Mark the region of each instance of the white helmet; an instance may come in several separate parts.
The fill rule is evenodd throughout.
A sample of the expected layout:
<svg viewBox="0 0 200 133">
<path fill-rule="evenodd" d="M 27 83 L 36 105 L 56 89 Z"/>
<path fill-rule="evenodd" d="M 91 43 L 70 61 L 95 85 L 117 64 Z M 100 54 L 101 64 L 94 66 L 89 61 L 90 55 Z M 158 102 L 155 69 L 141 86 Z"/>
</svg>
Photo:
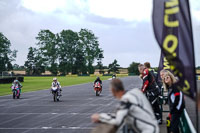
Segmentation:
<svg viewBox="0 0 200 133">
<path fill-rule="evenodd" d="M 58 78 L 53 78 L 53 81 L 56 81 L 57 79 Z"/>
</svg>

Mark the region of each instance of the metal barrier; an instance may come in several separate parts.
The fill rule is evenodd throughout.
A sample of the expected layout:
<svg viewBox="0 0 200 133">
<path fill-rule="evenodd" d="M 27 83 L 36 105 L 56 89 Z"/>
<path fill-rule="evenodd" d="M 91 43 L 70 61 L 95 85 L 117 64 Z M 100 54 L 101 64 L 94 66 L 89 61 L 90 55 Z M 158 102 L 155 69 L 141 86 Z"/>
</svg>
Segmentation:
<svg viewBox="0 0 200 133">
<path fill-rule="evenodd" d="M 179 127 L 181 131 L 181 133 L 196 133 L 196 131 L 190 119 L 186 110 L 184 108 L 184 111 L 180 119 L 180 123 Z"/>
</svg>

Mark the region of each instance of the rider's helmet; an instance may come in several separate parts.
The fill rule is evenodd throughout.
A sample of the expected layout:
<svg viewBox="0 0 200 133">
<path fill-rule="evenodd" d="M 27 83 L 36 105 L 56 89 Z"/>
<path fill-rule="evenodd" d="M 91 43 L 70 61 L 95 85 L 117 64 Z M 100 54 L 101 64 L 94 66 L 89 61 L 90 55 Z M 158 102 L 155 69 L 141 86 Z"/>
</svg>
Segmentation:
<svg viewBox="0 0 200 133">
<path fill-rule="evenodd" d="M 18 80 L 14 80 L 14 82 L 15 84 L 19 82 Z"/>
<path fill-rule="evenodd" d="M 100 80 L 100 77 L 97 77 L 96 80 Z"/>
<path fill-rule="evenodd" d="M 57 81 L 57 78 L 53 78 L 53 81 Z"/>
</svg>

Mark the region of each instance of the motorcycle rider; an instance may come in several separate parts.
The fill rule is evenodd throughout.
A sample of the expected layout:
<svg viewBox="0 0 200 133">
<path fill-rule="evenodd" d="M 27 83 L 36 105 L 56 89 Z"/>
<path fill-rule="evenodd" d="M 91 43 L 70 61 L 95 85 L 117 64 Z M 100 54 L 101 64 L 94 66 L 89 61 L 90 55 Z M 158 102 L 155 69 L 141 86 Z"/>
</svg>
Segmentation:
<svg viewBox="0 0 200 133">
<path fill-rule="evenodd" d="M 149 71 L 143 64 L 139 64 L 138 67 L 138 69 L 141 75 L 141 77 L 143 81 L 142 92 L 146 95 L 148 99 L 151 104 L 154 111 L 154 112 L 159 124 L 162 124 L 161 115 L 161 110 L 159 104 L 159 100 L 160 90 L 157 84 L 153 75 Z"/>
<path fill-rule="evenodd" d="M 61 91 L 62 91 L 60 83 L 57 81 L 57 78 L 53 78 L 52 87 L 53 89 L 53 87 L 57 87 L 58 91 L 58 95 L 61 96 Z"/>
<path fill-rule="evenodd" d="M 154 77 L 157 83 L 158 83 L 158 73 L 152 68 L 151 67 L 150 63 L 149 62 L 145 62 L 144 64 L 145 68 L 147 68 L 149 71 Z"/>
<path fill-rule="evenodd" d="M 14 89 L 17 85 L 19 88 L 21 94 L 21 92 L 22 84 L 17 80 L 13 80 L 15 81 L 13 82 L 11 88 Z"/>
<path fill-rule="evenodd" d="M 111 92 L 116 99 L 120 100 L 120 103 L 116 111 L 117 112 L 113 114 L 107 113 L 102 113 L 98 114 L 98 113 L 92 115 L 91 117 L 92 121 L 96 123 L 101 122 L 117 126 L 118 130 L 119 128 L 120 130 L 123 125 L 127 125 L 130 132 L 132 131 L 135 133 L 135 132 L 146 133 L 159 133 L 159 127 L 150 104 L 148 100 L 147 99 L 138 88 L 131 89 L 130 91 L 126 91 L 124 88 L 122 81 L 118 79 L 114 79 L 111 81 L 110 88 Z"/>
<path fill-rule="evenodd" d="M 94 86 L 98 81 L 101 85 L 101 89 L 102 87 L 102 82 L 100 78 L 101 77 L 97 77 L 95 81 L 94 82 Z"/>
<path fill-rule="evenodd" d="M 113 74 L 112 77 L 112 79 L 116 79 L 116 74 Z"/>
</svg>

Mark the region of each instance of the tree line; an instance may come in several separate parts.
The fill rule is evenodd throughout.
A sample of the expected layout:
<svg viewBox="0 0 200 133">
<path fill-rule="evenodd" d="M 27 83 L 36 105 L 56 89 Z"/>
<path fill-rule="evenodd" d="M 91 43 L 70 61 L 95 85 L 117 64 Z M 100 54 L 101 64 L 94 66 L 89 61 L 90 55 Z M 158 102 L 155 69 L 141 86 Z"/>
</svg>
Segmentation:
<svg viewBox="0 0 200 133">
<path fill-rule="evenodd" d="M 69 73 L 76 74 L 90 74 L 94 73 L 94 68 L 93 64 L 97 59 L 99 65 L 102 64 L 103 52 L 103 51 L 99 46 L 98 38 L 97 38 L 91 30 L 86 29 L 82 29 L 78 32 L 77 32 L 70 30 L 63 30 L 59 33 L 55 34 L 49 30 L 41 30 L 38 34 L 36 38 L 37 42 L 35 47 L 30 47 L 29 50 L 27 57 L 27 60 L 24 65 L 26 70 L 27 74 L 32 75 L 39 75 L 45 71 L 45 70 L 49 70 L 53 75 L 57 75 L 60 71 L 61 75 L 65 75 Z"/>
<path fill-rule="evenodd" d="M 94 33 L 90 30 L 86 29 L 82 29 L 78 32 L 70 30 L 63 30 L 59 33 L 55 34 L 49 30 L 41 30 L 38 34 L 36 38 L 36 43 L 35 47 L 30 47 L 25 63 L 22 67 L 16 64 L 12 65 L 12 63 L 15 59 L 17 54 L 17 50 L 11 50 L 10 48 L 11 44 L 9 40 L 0 32 L 0 74 L 2 71 L 19 70 L 26 70 L 27 75 L 40 75 L 46 70 L 50 71 L 54 75 L 60 74 L 65 75 L 70 73 L 75 74 L 94 74 L 95 69 L 99 69 L 99 72 L 103 74 L 104 73 L 104 69 L 108 69 L 108 73 L 114 72 L 118 74 L 120 66 L 116 59 L 111 63 L 107 66 L 103 66 L 102 60 L 104 57 L 102 48 L 99 47 L 98 37 L 96 37 Z M 128 68 L 129 73 L 139 74 L 137 67 L 139 63 L 133 61 Z M 94 62 L 97 62 L 97 65 L 94 66 Z"/>
</svg>

